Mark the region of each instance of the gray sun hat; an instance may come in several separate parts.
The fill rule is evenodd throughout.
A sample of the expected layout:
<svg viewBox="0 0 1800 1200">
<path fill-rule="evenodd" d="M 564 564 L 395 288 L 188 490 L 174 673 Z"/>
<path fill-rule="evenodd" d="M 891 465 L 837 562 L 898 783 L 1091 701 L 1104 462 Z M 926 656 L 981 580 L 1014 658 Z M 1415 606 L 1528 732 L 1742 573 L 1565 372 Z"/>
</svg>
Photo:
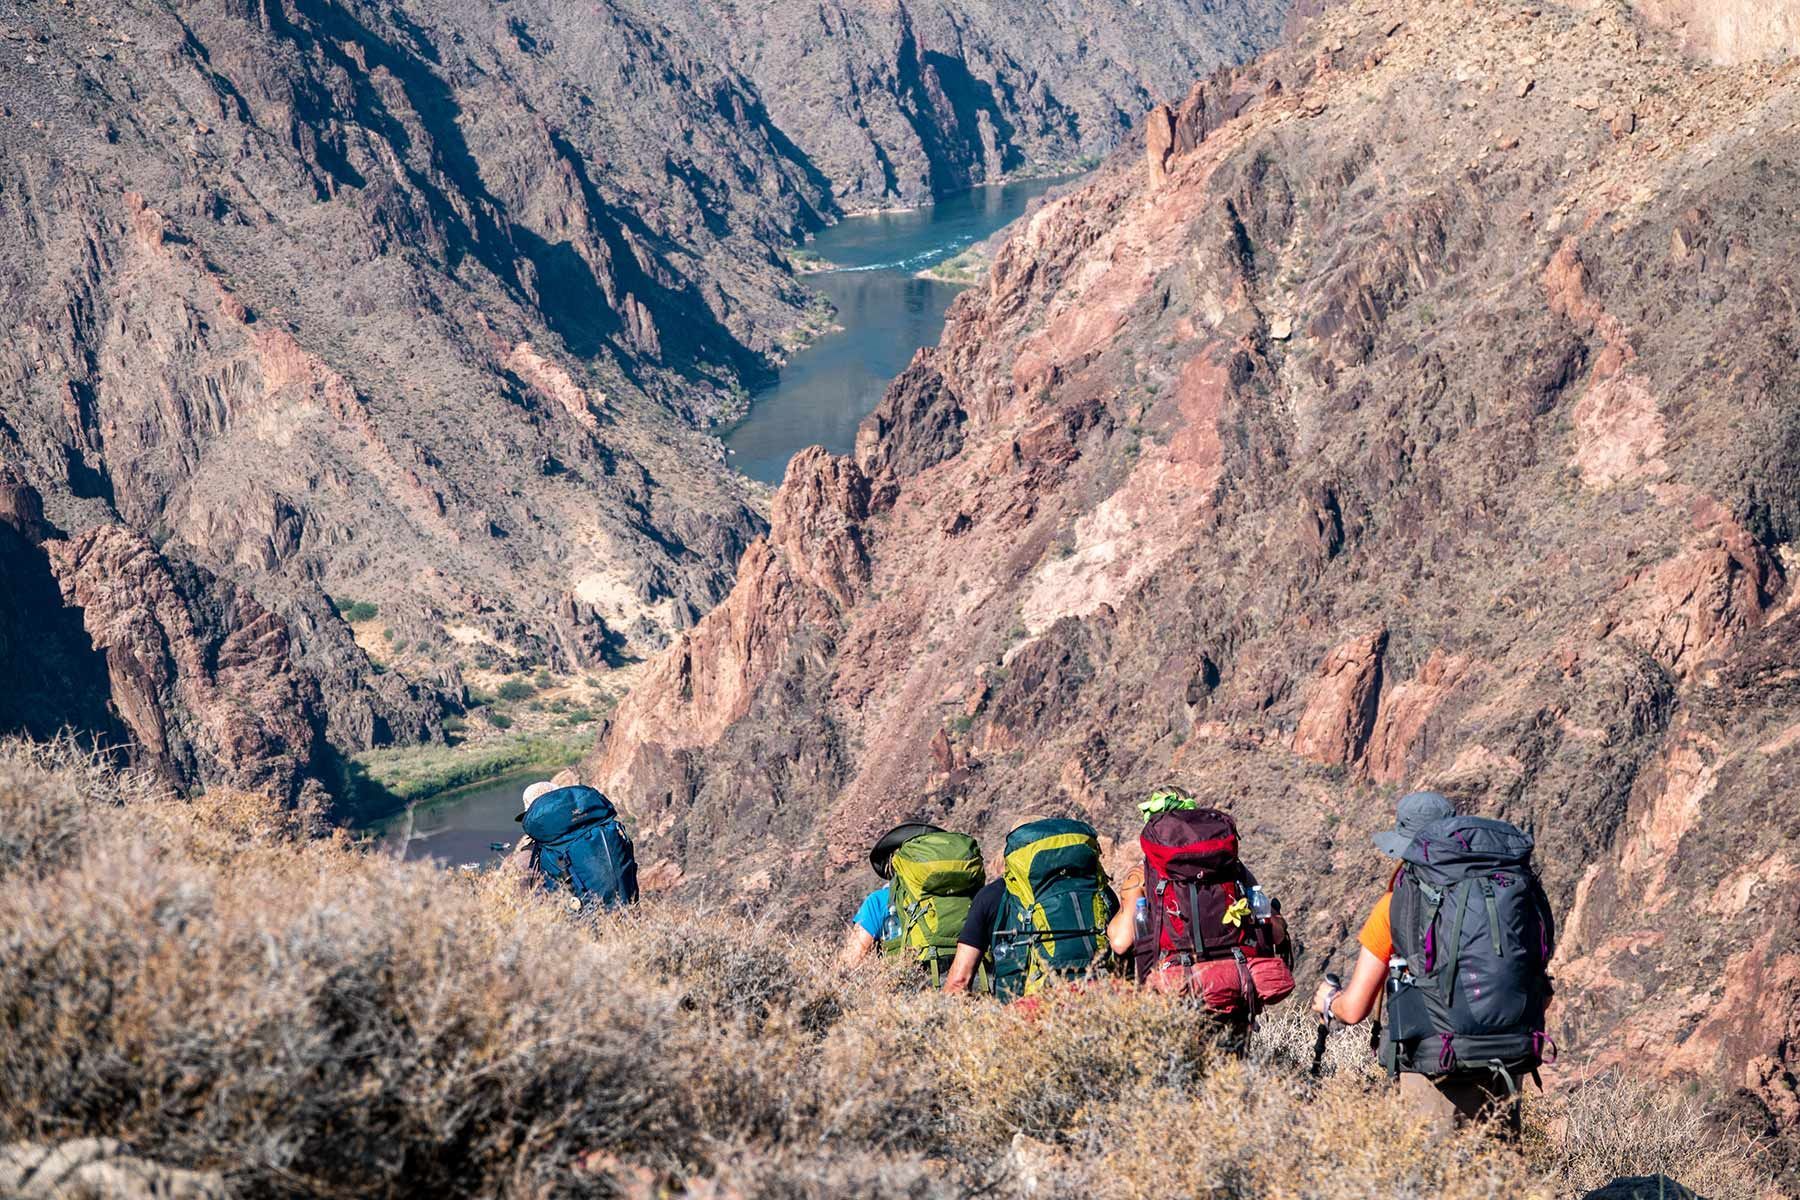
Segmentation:
<svg viewBox="0 0 1800 1200">
<path fill-rule="evenodd" d="M 1443 795 L 1431 791 L 1416 791 L 1406 795 L 1398 802 L 1396 829 L 1374 833 L 1372 841 L 1379 850 L 1390 857 L 1399 858 L 1419 833 L 1438 820 L 1455 815 L 1454 807 Z"/>
</svg>

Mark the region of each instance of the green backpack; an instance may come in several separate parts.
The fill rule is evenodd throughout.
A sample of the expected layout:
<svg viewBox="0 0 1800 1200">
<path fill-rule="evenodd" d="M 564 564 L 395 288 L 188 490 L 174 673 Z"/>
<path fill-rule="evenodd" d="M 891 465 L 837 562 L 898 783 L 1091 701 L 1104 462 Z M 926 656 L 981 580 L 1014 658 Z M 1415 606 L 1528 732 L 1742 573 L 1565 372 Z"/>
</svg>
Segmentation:
<svg viewBox="0 0 1800 1200">
<path fill-rule="evenodd" d="M 916 959 L 926 970 L 932 987 L 940 986 L 956 950 L 958 938 L 976 893 L 984 884 L 985 874 L 979 845 L 969 836 L 944 830 L 917 835 L 900 846 L 891 857 L 890 905 L 899 933 L 883 943 L 883 953 Z"/>
<path fill-rule="evenodd" d="M 1110 954 L 1104 929 L 1118 907 L 1108 887 L 1096 831 L 1079 820 L 1055 818 L 1027 823 L 1014 830 L 1005 841 L 1005 896 L 1000 905 L 991 947 L 994 995 L 1007 999 L 1038 993 L 1051 976 L 1082 977 L 1108 961 Z"/>
</svg>

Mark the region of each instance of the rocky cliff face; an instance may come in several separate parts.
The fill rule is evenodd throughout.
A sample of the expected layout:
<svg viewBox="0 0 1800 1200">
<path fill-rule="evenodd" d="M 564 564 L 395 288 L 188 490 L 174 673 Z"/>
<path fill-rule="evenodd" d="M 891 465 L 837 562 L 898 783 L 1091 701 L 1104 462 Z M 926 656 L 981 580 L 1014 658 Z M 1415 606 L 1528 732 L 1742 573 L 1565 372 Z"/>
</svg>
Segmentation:
<svg viewBox="0 0 1800 1200">
<path fill-rule="evenodd" d="M 1437 786 L 1471 809 L 1531 825 L 1564 925 L 1557 1018 L 1566 1064 L 1688 1073 L 1737 1096 L 1750 1120 L 1791 1133 L 1800 1114 L 1799 868 L 1786 782 L 1800 766 L 1800 627 L 1789 579 L 1800 520 L 1800 312 L 1794 305 L 1800 94 L 1793 66 L 1698 67 L 1628 14 L 1461 2 L 1333 8 L 1290 49 L 1200 83 L 1086 187 L 1029 217 L 865 427 L 854 461 L 812 455 L 797 464 L 736 589 L 626 701 L 591 765 L 645 828 L 647 849 L 725 889 L 784 887 L 816 897 L 822 921 L 868 881 L 860 857 L 886 824 L 921 810 L 995 840 L 1020 816 L 1047 806 L 1085 816 L 1123 843 L 1136 835 L 1132 799 L 1171 778 L 1236 811 L 1254 862 L 1319 950 L 1344 943 L 1380 890 L 1387 867 L 1368 843 L 1404 787 Z"/>
<path fill-rule="evenodd" d="M 1647 22 L 1672 32 L 1687 52 L 1721 63 L 1740 63 L 1759 59 L 1786 60 L 1800 53 L 1800 13 L 1790 5 L 1760 3 L 1755 0 L 1646 0 L 1634 8 Z M 1605 16 L 1609 6 L 1592 0 L 1582 0 L 1577 6 Z"/>
<path fill-rule="evenodd" d="M 918 203 L 1020 170 L 1071 169 L 1111 151 L 1151 105 L 1180 94 L 1197 71 L 1249 58 L 1276 39 L 1292 6 L 1290 0 L 1248 0 L 1208 6 L 1189 0 L 1140 0 L 1127 4 L 1020 4 L 999 0 L 899 0 L 875 4 L 781 0 L 771 3 L 681 1 L 655 5 L 659 18 L 716 47 L 755 87 L 771 118 L 831 183 L 846 208 Z"/>
<path fill-rule="evenodd" d="M 741 408 L 742 384 L 770 371 L 808 299 L 778 252 L 838 211 L 838 196 L 907 199 L 997 170 L 1058 165 L 1094 140 L 1087 132 L 1038 134 L 1006 124 L 1030 107 L 995 101 L 975 112 L 941 11 L 901 45 L 888 36 L 912 20 L 902 6 L 821 27 L 819 48 L 858 64 L 855 82 L 812 68 L 761 75 L 783 97 L 854 89 L 864 111 L 907 112 L 905 145 L 888 118 L 867 144 L 907 165 L 890 190 L 872 189 L 837 150 L 863 117 L 813 121 L 798 103 L 788 133 L 744 66 L 754 49 L 708 11 L 624 1 L 457 0 L 420 9 L 347 0 L 15 6 L 0 21 L 0 290 L 10 317 L 0 335 L 0 459 L 42 497 L 49 523 L 72 540 L 62 567 L 70 599 L 97 596 L 105 570 L 129 568 L 148 591 L 131 604 L 278 622 L 299 690 L 317 689 L 328 741 L 350 751 L 432 729 L 430 697 L 374 670 L 326 600 L 376 602 L 411 675 L 455 683 L 455 663 L 590 669 L 623 652 L 658 648 L 726 594 L 738 556 L 764 526 L 763 501 L 697 427 Z M 1143 20 L 1081 79 L 1080 121 L 1118 123 L 1179 67 L 1233 53 L 1264 25 L 1231 15 L 1149 52 Z M 118 632 L 122 601 L 104 597 L 87 617 L 122 687 L 145 631 Z M 256 742 L 238 731 L 166 756 L 178 777 Z M 969 68 L 1003 91 L 1064 56 Z M 202 712 L 174 679 L 143 694 Z M 150 712 L 129 710 L 126 725 L 158 742 Z M 275 738 L 298 747 L 303 720 Z M 1192 5 L 1156 8 L 1170 22 Z"/>
<path fill-rule="evenodd" d="M 44 544 L 47 533 L 39 495 L 16 477 L 0 466 L 0 678 L 8 682 L 0 691 L 0 727 L 44 740 L 67 728 L 92 731 L 107 741 L 123 740 L 124 732 L 109 709 L 109 683 L 104 659 L 87 638 L 79 613 L 65 608 Z"/>
</svg>

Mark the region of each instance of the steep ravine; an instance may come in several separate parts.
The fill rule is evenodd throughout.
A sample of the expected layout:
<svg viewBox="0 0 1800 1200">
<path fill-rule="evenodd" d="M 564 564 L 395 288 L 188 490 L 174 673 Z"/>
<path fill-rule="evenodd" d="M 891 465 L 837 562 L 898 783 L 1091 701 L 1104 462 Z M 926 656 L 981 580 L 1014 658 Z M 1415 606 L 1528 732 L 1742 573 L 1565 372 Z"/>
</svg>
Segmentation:
<svg viewBox="0 0 1800 1200">
<path fill-rule="evenodd" d="M 180 787 L 241 780 L 259 754 L 287 794 L 314 793 L 336 754 L 437 736 L 440 709 L 457 704 L 467 670 L 589 672 L 656 649 L 726 595 L 739 555 L 764 528 L 765 496 L 728 471 L 707 424 L 741 409 L 744 383 L 767 377 L 788 350 L 810 299 L 781 252 L 848 205 L 922 198 L 910 184 L 876 196 L 828 174 L 841 123 L 786 130 L 709 13 L 627 1 L 457 0 L 416 6 L 345 0 L 105 4 L 14 5 L 0 20 L 0 290 L 10 318 L 0 333 L 0 462 L 41 502 L 48 563 L 109 667 L 111 719 Z M 1083 120 L 1122 126 L 1147 104 L 1157 78 L 1249 51 L 1235 17 L 1217 19 L 1221 35 L 1093 64 L 1099 88 Z M 900 89 L 917 102 L 916 55 L 953 74 L 952 47 L 919 36 L 892 71 L 871 66 L 874 45 L 853 53 L 874 76 L 857 87 Z M 1088 143 L 1075 137 L 994 142 L 1006 170 L 1058 165 Z M 213 650 L 242 643 L 294 693 L 270 709 L 262 683 L 229 672 Z M 932 122 L 962 122 L 954 102 L 909 123 L 936 164 L 966 154 Z M 359 645 L 332 607 L 356 601 L 381 613 L 380 643 Z M 1001 12 L 949 14 L 971 40 Z M 930 167 L 949 186 L 982 171 Z M 836 26 L 823 45 L 863 34 Z M 1083 79 L 1078 62 L 1042 62 Z"/>
<path fill-rule="evenodd" d="M 921 811 L 994 840 L 1020 816 L 1048 808 L 1082 814 L 1127 845 L 1140 792 L 1173 778 L 1237 812 L 1253 862 L 1298 918 L 1315 968 L 1343 944 L 1380 887 L 1385 867 L 1368 842 L 1403 787 L 1437 786 L 1471 808 L 1532 825 L 1563 925 L 1556 1018 L 1566 1080 L 1604 1066 L 1685 1076 L 1728 1098 L 1750 1129 L 1791 1137 L 1800 1127 L 1800 872 L 1790 782 L 1800 762 L 1800 630 L 1789 579 L 1800 520 L 1800 311 L 1794 303 L 1800 178 L 1800 66 L 1705 66 L 1622 6 L 1593 12 L 1460 1 L 1331 9 L 1291 47 L 1198 85 L 1084 187 L 1029 219 L 864 426 L 854 456 L 799 455 L 728 599 L 653 662 L 587 765 L 634 817 L 661 880 L 702 879 L 711 894 L 798 893 L 822 922 L 866 885 L 865 846 L 887 823 Z"/>
</svg>

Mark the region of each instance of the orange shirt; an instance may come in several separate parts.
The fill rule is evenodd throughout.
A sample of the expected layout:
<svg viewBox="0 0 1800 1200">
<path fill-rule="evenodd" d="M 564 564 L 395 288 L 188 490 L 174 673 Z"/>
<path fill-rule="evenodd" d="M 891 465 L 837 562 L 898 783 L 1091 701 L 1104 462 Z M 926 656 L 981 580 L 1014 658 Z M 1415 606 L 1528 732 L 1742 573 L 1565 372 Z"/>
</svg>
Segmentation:
<svg viewBox="0 0 1800 1200">
<path fill-rule="evenodd" d="M 1358 940 L 1362 946 L 1385 963 L 1392 957 L 1393 947 L 1390 914 L 1392 891 L 1384 893 L 1371 912 L 1361 929 Z"/>
<path fill-rule="evenodd" d="M 1391 958 L 1394 948 L 1392 937 L 1390 912 L 1393 888 L 1399 877 L 1401 868 L 1396 868 L 1390 880 L 1388 889 L 1374 907 L 1360 931 L 1358 940 L 1362 946 L 1385 963 Z"/>
</svg>

